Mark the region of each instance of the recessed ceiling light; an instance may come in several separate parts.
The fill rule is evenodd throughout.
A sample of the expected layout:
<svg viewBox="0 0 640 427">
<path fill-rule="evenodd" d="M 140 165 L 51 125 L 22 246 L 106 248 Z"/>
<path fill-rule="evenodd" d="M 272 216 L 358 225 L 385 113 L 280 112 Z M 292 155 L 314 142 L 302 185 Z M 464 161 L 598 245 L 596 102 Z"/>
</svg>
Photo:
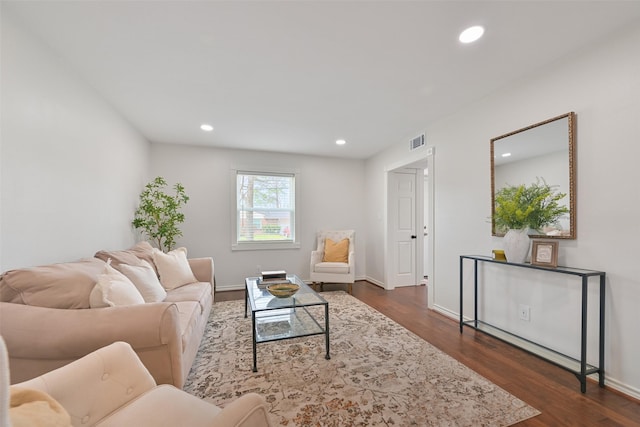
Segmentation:
<svg viewBox="0 0 640 427">
<path fill-rule="evenodd" d="M 500 156 L 504 157 L 510 157 L 511 155 L 511 153 L 505 153 Z"/>
<path fill-rule="evenodd" d="M 204 131 L 209 132 L 214 130 L 214 127 L 208 124 L 203 124 L 199 127 Z"/>
<path fill-rule="evenodd" d="M 471 43 L 481 38 L 484 32 L 484 28 L 481 26 L 473 26 L 466 29 L 461 33 L 459 37 L 459 41 L 463 43 Z"/>
<path fill-rule="evenodd" d="M 339 145 L 344 145 L 346 144 L 346 140 L 342 139 L 338 139 L 337 141 L 336 139 L 336 144 Z"/>
</svg>

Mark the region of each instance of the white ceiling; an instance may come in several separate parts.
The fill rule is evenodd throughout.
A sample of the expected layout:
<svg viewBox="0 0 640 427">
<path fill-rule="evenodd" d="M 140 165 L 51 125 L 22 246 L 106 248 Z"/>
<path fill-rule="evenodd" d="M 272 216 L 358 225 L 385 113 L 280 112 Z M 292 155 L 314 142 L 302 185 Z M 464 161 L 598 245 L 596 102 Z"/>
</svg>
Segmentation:
<svg viewBox="0 0 640 427">
<path fill-rule="evenodd" d="M 153 142 L 203 145 L 365 159 L 388 146 L 427 131 L 429 124 L 495 91 L 531 76 L 558 60 L 585 49 L 595 41 L 640 22 L 640 1 L 277 1 L 2 1 L 2 6 L 61 55 L 73 69 L 100 92 L 145 137 Z M 462 45 L 456 40 L 461 29 L 478 24 L 486 27 L 485 37 L 473 45 Z M 216 127 L 208 134 L 198 128 L 205 121 Z M 344 147 L 334 145 L 337 138 L 348 140 Z"/>
</svg>

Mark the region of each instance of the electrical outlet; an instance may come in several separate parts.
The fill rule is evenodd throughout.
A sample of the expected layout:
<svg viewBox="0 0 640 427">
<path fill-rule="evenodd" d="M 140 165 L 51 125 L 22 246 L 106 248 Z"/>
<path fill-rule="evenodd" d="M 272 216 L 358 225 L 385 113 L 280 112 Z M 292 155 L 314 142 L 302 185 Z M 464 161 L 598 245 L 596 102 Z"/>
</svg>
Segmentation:
<svg viewBox="0 0 640 427">
<path fill-rule="evenodd" d="M 526 305 L 520 304 L 518 307 L 519 319 L 525 321 L 530 321 L 530 307 Z"/>
</svg>

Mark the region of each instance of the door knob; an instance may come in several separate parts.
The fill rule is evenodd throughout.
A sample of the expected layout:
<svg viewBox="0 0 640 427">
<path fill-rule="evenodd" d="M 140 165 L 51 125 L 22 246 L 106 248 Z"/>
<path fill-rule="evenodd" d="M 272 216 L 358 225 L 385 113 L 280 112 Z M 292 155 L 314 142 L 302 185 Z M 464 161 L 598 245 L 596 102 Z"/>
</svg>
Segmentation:
<svg viewBox="0 0 640 427">
<path fill-rule="evenodd" d="M 415 235 L 411 235 L 411 239 L 415 239 L 418 237 Z"/>
</svg>

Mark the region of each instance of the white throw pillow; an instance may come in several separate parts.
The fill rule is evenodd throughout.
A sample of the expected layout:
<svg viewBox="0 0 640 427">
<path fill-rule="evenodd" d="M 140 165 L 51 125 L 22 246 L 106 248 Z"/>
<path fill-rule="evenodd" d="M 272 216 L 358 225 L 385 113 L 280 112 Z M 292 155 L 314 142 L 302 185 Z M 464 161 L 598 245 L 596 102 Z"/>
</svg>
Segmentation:
<svg viewBox="0 0 640 427">
<path fill-rule="evenodd" d="M 118 267 L 121 273 L 123 273 L 133 283 L 147 303 L 164 301 L 167 294 L 159 280 L 154 269 L 152 267 L 147 261 L 141 260 L 139 265 L 120 264 Z"/>
<path fill-rule="evenodd" d="M 144 299 L 133 283 L 124 275 L 113 268 L 110 264 L 109 259 L 103 273 L 98 276 L 98 281 L 94 287 L 90 295 L 90 307 L 94 308 L 105 307 L 125 306 L 129 305 L 144 304 Z"/>
<path fill-rule="evenodd" d="M 190 283 L 197 282 L 188 262 L 187 257 L 187 248 L 181 247 L 167 253 L 166 254 L 157 249 L 152 250 L 153 260 L 156 265 L 162 286 L 167 290 L 171 290 Z"/>
</svg>

